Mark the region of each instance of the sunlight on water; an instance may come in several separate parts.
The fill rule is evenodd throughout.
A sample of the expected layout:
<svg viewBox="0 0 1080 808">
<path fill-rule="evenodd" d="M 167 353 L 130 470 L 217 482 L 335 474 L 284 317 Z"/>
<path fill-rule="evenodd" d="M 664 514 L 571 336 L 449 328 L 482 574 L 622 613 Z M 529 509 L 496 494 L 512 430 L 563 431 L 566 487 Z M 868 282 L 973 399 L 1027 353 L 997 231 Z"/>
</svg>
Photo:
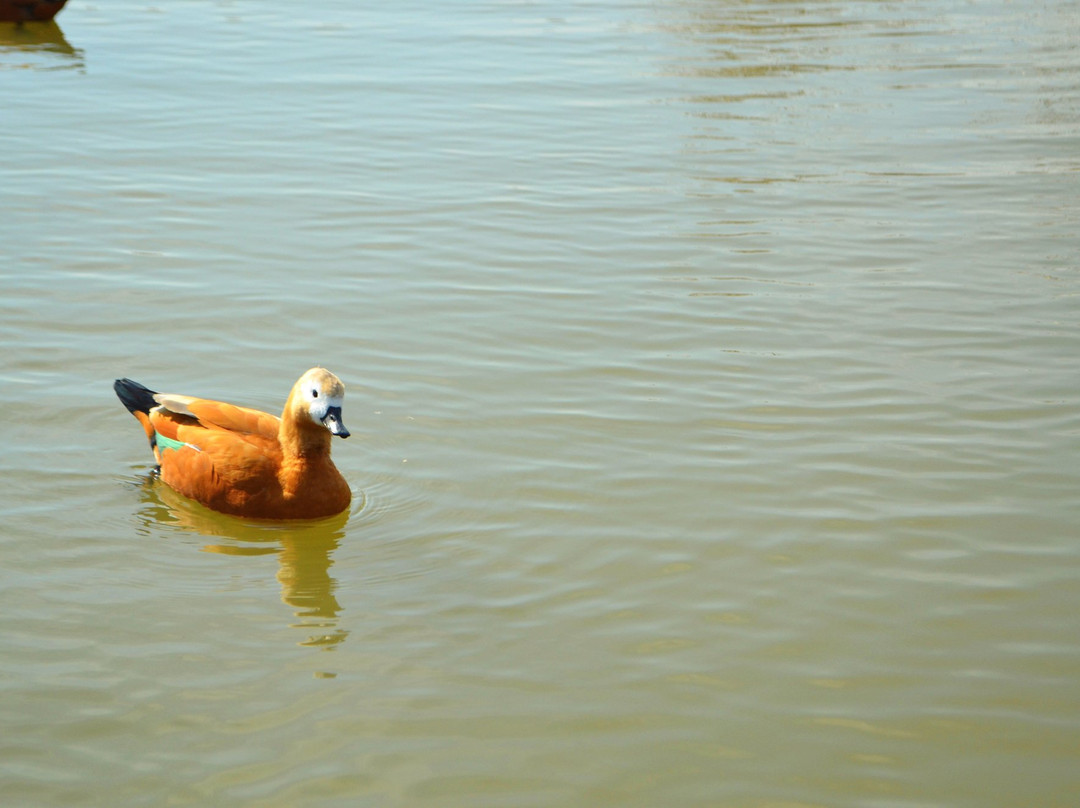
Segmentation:
<svg viewBox="0 0 1080 808">
<path fill-rule="evenodd" d="M 1076 631 L 1080 467 L 1077 304 L 1080 90 L 1072 3 L 774 2 L 323 4 L 303 11 L 246 1 L 150 5 L 71 1 L 53 24 L 0 25 L 0 246 L 0 394 L 6 417 L 0 460 L 3 526 L 0 784 L 9 805 L 510 806 L 1074 806 L 1080 793 L 1080 651 Z M 143 434 L 109 389 L 117 376 L 279 413 L 292 380 L 318 362 L 343 377 L 351 438 L 333 451 L 355 494 L 352 509 L 335 519 L 281 525 L 221 516 L 183 498 L 156 479 Z"/>
</svg>

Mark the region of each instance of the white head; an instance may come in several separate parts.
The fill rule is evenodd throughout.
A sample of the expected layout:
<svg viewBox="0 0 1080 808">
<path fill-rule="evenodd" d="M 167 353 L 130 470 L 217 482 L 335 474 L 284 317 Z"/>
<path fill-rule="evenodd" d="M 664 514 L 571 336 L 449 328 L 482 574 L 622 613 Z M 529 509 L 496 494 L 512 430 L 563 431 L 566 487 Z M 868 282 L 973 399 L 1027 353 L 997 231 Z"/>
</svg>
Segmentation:
<svg viewBox="0 0 1080 808">
<path fill-rule="evenodd" d="M 351 434 L 342 422 L 342 407 L 344 395 L 344 385 L 334 374 L 322 368 L 312 368 L 299 379 L 293 390 L 294 406 L 304 409 L 312 420 L 328 429 L 331 434 L 345 438 Z"/>
</svg>

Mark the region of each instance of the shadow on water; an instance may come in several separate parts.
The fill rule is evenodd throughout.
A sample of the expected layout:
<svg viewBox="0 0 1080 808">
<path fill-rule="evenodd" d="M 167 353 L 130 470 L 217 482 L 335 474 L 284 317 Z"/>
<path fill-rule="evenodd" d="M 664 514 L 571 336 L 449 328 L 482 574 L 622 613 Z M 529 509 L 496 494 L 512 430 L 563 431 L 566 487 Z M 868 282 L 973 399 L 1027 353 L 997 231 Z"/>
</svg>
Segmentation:
<svg viewBox="0 0 1080 808">
<path fill-rule="evenodd" d="M 69 43 L 59 25 L 55 21 L 18 23 L 0 22 L 0 69 L 61 70 L 70 69 L 85 70 L 84 52 Z"/>
<path fill-rule="evenodd" d="M 294 609 L 294 616 L 300 619 L 292 627 L 315 633 L 299 644 L 331 650 L 346 639 L 348 632 L 338 627 L 338 614 L 343 610 L 336 597 L 337 582 L 329 572 L 333 562 L 331 557 L 344 535 L 344 528 L 351 515 L 350 510 L 326 519 L 286 523 L 250 521 L 215 512 L 177 493 L 151 474 L 141 479 L 141 499 L 143 506 L 137 516 L 147 529 L 159 529 L 162 525 L 212 540 L 199 548 L 205 552 L 233 556 L 261 556 L 277 554 L 279 562 L 277 578 L 281 586 L 281 601 Z"/>
</svg>

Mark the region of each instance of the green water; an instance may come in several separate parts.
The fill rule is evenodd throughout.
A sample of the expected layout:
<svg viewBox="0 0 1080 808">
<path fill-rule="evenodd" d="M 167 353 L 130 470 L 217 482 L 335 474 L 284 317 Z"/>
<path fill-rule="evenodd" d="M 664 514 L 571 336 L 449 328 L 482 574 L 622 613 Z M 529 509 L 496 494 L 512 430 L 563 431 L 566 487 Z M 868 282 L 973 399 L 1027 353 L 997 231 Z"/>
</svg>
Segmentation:
<svg viewBox="0 0 1080 808">
<path fill-rule="evenodd" d="M 720 806 L 724 808 L 1070 806 L 1080 803 L 1080 331 L 1080 12 L 1072 2 L 782 2 L 274 4 L 251 2 L 71 3 L 52 27 L 0 28 L 0 789 L 4 806 Z M 115 377 L 278 412 L 295 378 L 320 363 L 344 379 L 350 440 L 334 442 L 335 459 L 355 491 L 352 511 L 330 522 L 287 526 L 243 523 L 185 501 L 154 480 L 144 436 L 110 390 Z"/>
</svg>

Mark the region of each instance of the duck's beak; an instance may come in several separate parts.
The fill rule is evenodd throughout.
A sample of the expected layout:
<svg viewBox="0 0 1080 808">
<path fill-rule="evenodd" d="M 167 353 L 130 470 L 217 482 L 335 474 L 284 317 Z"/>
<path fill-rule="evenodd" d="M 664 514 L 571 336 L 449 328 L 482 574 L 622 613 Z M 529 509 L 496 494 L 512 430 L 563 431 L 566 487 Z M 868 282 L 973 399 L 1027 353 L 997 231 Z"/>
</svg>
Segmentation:
<svg viewBox="0 0 1080 808">
<path fill-rule="evenodd" d="M 322 422 L 332 434 L 344 438 L 348 438 L 351 433 L 344 425 L 341 419 L 341 407 L 329 407 L 326 415 L 322 420 Z"/>
</svg>

